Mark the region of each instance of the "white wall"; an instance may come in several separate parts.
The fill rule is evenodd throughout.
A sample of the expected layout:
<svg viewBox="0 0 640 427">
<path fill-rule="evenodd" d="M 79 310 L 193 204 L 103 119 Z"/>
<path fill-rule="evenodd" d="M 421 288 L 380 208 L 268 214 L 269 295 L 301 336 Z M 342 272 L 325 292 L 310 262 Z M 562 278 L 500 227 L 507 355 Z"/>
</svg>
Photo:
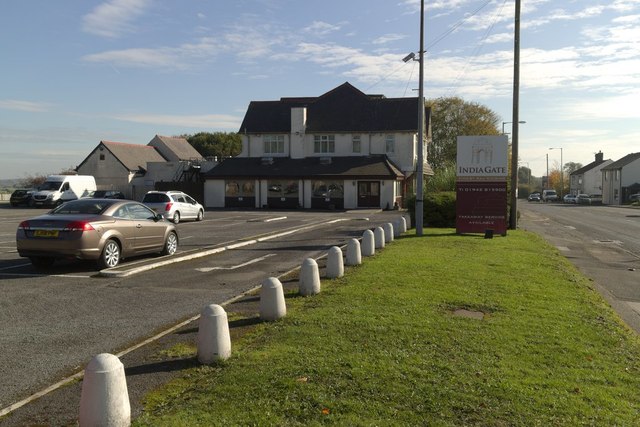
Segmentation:
<svg viewBox="0 0 640 427">
<path fill-rule="evenodd" d="M 220 208 L 224 207 L 225 203 L 225 180 L 206 180 L 204 184 L 204 206 L 208 208 Z"/>
<path fill-rule="evenodd" d="M 625 166 L 622 171 L 622 186 L 625 187 L 629 186 L 635 183 L 640 183 L 640 159 L 638 159 Z"/>
<path fill-rule="evenodd" d="M 357 208 L 357 181 L 355 186 L 353 183 L 354 181 L 350 180 L 344 180 L 344 209 L 353 209 Z"/>
</svg>

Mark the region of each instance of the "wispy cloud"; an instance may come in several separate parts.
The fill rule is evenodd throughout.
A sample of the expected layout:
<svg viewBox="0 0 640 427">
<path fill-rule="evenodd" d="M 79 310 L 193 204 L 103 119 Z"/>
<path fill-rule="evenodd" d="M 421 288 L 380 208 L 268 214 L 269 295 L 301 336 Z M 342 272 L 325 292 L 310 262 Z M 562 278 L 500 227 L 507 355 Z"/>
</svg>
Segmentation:
<svg viewBox="0 0 640 427">
<path fill-rule="evenodd" d="M 195 115 L 191 116 L 169 115 L 139 114 L 128 114 L 126 115 L 117 115 L 112 117 L 113 119 L 137 123 L 149 124 L 167 126 L 174 126 L 183 128 L 212 129 L 224 129 L 237 130 L 241 124 L 241 120 L 240 116 L 210 114 L 212 115 Z"/>
<path fill-rule="evenodd" d="M 111 0 L 94 8 L 92 12 L 84 16 L 82 27 L 83 31 L 100 36 L 110 38 L 116 38 L 121 36 L 122 34 L 132 32 L 134 28 L 132 22 L 146 11 L 152 1 L 149 0 Z"/>
<path fill-rule="evenodd" d="M 19 111 L 30 112 L 47 112 L 51 107 L 51 105 L 47 103 L 16 100 L 7 99 L 5 100 L 0 100 L 0 109 Z"/>
<path fill-rule="evenodd" d="M 305 32 L 310 33 L 315 35 L 322 36 L 341 30 L 341 26 L 335 25 L 320 21 L 315 21 L 310 25 L 302 30 Z"/>
<path fill-rule="evenodd" d="M 404 34 L 386 34 L 373 40 L 373 45 L 378 45 L 385 44 L 405 39 L 407 36 Z"/>
</svg>

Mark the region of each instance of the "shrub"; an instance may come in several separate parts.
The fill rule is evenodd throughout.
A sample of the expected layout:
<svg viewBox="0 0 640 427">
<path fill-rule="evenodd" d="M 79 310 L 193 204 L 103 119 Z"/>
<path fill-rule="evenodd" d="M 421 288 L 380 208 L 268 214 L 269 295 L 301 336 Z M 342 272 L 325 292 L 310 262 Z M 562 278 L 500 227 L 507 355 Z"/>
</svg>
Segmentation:
<svg viewBox="0 0 640 427">
<path fill-rule="evenodd" d="M 423 224 L 428 227 L 443 228 L 455 227 L 456 215 L 456 194 L 452 191 L 430 193 L 424 194 L 423 211 Z M 412 224 L 415 224 L 415 196 L 411 196 L 407 202 L 407 208 L 411 218 Z"/>
</svg>

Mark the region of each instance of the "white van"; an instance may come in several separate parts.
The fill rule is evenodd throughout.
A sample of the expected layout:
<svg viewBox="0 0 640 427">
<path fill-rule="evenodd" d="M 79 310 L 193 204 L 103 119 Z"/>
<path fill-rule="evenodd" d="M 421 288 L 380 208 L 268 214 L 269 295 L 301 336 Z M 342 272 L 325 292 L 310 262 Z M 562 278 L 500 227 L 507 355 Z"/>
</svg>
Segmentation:
<svg viewBox="0 0 640 427">
<path fill-rule="evenodd" d="M 38 191 L 33 192 L 30 203 L 31 206 L 56 206 L 68 201 L 78 199 L 97 189 L 94 177 L 89 175 L 51 175 L 46 178 L 44 183 L 38 187 Z"/>
</svg>

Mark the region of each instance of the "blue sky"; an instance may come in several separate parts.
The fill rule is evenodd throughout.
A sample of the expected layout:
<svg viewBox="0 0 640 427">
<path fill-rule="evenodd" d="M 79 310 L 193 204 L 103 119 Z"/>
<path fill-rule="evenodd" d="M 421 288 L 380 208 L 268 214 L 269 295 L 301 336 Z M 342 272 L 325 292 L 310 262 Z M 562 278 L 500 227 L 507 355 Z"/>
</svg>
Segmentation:
<svg viewBox="0 0 640 427">
<path fill-rule="evenodd" d="M 0 54 L 2 69 L 0 83 L 0 178 L 21 178 L 29 175 L 53 173 L 78 165 L 101 140 L 146 144 L 157 134 L 169 136 L 204 131 L 237 131 L 250 101 L 320 95 L 347 81 L 364 92 L 392 97 L 417 96 L 418 62 L 402 63 L 403 56 L 419 49 L 419 0 L 251 0 L 218 1 L 188 0 L 108 0 L 104 1 L 28 0 L 5 2 L 0 15 Z M 562 147 L 563 161 L 588 164 L 599 150 L 614 161 L 640 147 L 640 0 L 522 0 L 520 111 L 520 160 L 538 176 L 545 175 L 547 154 L 550 167 L 560 163 L 560 152 L 549 147 Z M 514 0 L 426 0 L 425 47 L 425 97 L 455 96 L 487 105 L 509 123 L 512 118 Z"/>
</svg>

